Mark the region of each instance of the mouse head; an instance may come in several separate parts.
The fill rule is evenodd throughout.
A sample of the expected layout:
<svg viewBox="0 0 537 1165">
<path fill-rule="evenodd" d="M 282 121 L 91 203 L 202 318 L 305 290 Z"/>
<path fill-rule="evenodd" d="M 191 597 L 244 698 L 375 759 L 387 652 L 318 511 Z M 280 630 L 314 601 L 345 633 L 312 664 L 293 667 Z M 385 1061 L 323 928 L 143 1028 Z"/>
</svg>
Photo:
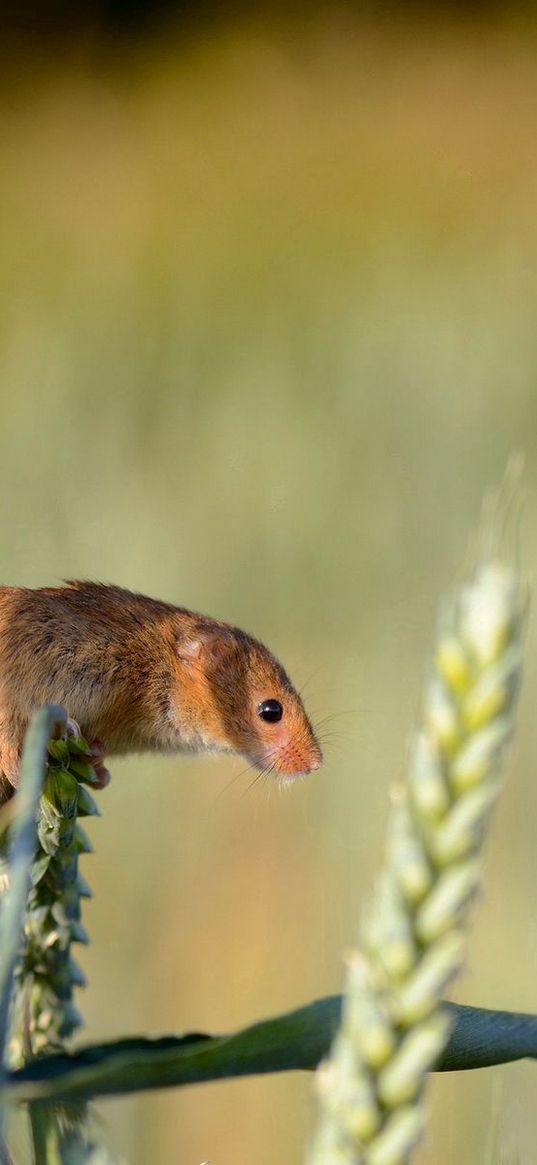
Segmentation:
<svg viewBox="0 0 537 1165">
<path fill-rule="evenodd" d="M 182 672 L 189 674 L 191 691 L 197 688 L 197 705 L 205 710 L 206 718 L 203 728 L 206 735 L 206 747 L 236 752 L 245 757 L 257 769 L 289 779 L 306 774 L 321 767 L 322 754 L 301 700 L 279 662 L 264 646 L 239 629 L 220 624 L 199 629 L 192 637 L 182 641 L 179 650 Z"/>
</svg>

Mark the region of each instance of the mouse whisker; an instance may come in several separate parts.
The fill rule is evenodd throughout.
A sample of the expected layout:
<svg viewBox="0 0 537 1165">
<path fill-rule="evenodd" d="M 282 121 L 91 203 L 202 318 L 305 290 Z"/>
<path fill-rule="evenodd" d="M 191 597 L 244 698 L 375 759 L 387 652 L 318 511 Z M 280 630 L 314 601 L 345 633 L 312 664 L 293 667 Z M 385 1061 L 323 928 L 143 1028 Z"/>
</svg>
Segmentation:
<svg viewBox="0 0 537 1165">
<path fill-rule="evenodd" d="M 245 793 L 250 791 L 258 782 L 266 783 L 266 780 L 271 774 L 274 770 L 272 765 L 270 765 L 257 772 L 252 781 L 250 782 L 245 791 Z"/>
<path fill-rule="evenodd" d="M 335 740 L 339 740 L 337 741 L 348 739 L 348 735 L 342 731 L 338 731 L 334 729 L 331 729 L 323 731 L 317 733 L 317 738 L 321 744 Z"/>
<path fill-rule="evenodd" d="M 325 715 L 318 719 L 314 716 L 314 721 L 316 729 L 322 728 L 325 725 L 339 719 L 344 716 L 354 716 L 363 714 L 363 710 L 355 709 L 350 709 L 343 711 L 339 711 Z"/>
<path fill-rule="evenodd" d="M 305 680 L 299 689 L 297 689 L 298 695 L 302 698 L 303 694 L 306 689 L 317 676 L 321 673 L 322 669 L 319 667 L 314 670 Z"/>
<path fill-rule="evenodd" d="M 222 796 L 229 791 L 232 786 L 247 773 L 251 771 L 252 766 L 248 765 L 233 776 L 215 795 L 215 800 L 219 799 Z"/>
</svg>

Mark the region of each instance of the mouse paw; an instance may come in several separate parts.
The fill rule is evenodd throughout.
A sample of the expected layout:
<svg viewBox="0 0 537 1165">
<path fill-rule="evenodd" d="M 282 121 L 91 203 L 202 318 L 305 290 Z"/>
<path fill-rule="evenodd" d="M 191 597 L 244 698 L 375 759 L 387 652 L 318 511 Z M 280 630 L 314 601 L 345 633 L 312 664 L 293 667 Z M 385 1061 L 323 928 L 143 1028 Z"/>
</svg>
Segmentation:
<svg viewBox="0 0 537 1165">
<path fill-rule="evenodd" d="M 103 763 L 105 756 L 105 752 L 103 744 L 97 740 L 93 740 L 90 745 L 89 759 L 94 769 L 96 781 L 94 787 L 97 788 L 104 788 L 110 783 L 111 775 L 109 771 Z"/>
<path fill-rule="evenodd" d="M 96 764 L 94 767 L 94 780 L 91 782 L 92 788 L 99 790 L 108 786 L 111 780 L 111 775 L 109 770 L 102 764 Z"/>
<path fill-rule="evenodd" d="M 109 770 L 104 766 L 105 753 L 103 744 L 97 739 L 88 744 L 84 742 L 84 748 L 74 748 L 72 752 L 70 766 L 77 779 L 96 790 L 103 789 L 110 783 L 111 777 Z M 74 721 L 69 721 L 76 729 L 71 738 L 71 743 L 83 741 L 80 730 Z"/>
</svg>

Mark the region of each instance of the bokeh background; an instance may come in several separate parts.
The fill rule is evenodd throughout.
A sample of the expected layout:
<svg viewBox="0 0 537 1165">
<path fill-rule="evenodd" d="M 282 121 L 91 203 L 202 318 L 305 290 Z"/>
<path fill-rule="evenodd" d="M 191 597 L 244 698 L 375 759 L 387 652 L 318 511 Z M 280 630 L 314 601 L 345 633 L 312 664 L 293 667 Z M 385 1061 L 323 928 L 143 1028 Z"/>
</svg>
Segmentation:
<svg viewBox="0 0 537 1165">
<path fill-rule="evenodd" d="M 149 1031 L 228 1030 L 336 990 L 342 982 L 342 952 L 353 940 L 360 907 L 380 860 L 389 784 L 404 768 L 408 734 L 416 719 L 438 596 L 449 590 L 467 556 L 485 488 L 501 478 L 510 451 L 525 452 L 528 494 L 521 534 L 524 567 L 531 578 L 537 564 L 537 16 L 531 6 L 428 7 L 357 5 L 244 7 L 58 3 L 3 6 L 0 78 L 0 423 L 2 581 L 36 586 L 78 576 L 114 581 L 238 623 L 265 640 L 284 661 L 326 737 L 324 768 L 288 792 L 252 782 L 239 761 L 135 758 L 117 763 L 91 834 L 97 851 L 83 866 L 96 894 L 85 914 L 93 945 L 81 957 L 91 983 L 82 1000 L 88 1039 Z M 129 1165 L 298 1164 L 314 1113 L 310 1076 L 292 1073 L 111 1102 L 99 1107 L 101 1133 Z M 537 1011 L 537 817 L 534 634 L 531 629 L 517 749 L 488 850 L 487 887 L 458 1000 Z M 474 1165 L 485 1160 L 496 1118 L 505 1152 L 535 1160 L 534 1067 L 518 1064 L 502 1071 L 434 1078 L 430 1092 L 433 1117 L 420 1165 Z M 22 1132 L 16 1132 L 18 1162 L 27 1161 Z"/>
</svg>

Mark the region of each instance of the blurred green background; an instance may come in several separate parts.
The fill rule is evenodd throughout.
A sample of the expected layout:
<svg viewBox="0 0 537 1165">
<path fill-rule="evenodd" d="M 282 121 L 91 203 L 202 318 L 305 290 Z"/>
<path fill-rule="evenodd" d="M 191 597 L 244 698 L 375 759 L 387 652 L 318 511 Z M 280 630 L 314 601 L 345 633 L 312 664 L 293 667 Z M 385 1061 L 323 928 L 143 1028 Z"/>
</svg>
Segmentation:
<svg viewBox="0 0 537 1165">
<path fill-rule="evenodd" d="M 437 599 L 457 578 L 476 526 L 484 489 L 501 477 L 510 451 L 526 453 L 528 497 L 522 531 L 524 569 L 534 575 L 537 561 L 537 19 L 490 14 L 411 18 L 333 7 L 155 26 L 131 37 L 88 25 L 74 35 L 28 37 L 15 28 L 4 40 L 0 90 L 2 580 L 34 586 L 76 576 L 110 580 L 237 622 L 267 642 L 283 660 L 326 736 L 324 768 L 286 793 L 251 782 L 239 761 L 136 758 L 114 763 L 112 787 L 100 799 L 104 817 L 90 826 L 97 853 L 83 864 L 96 895 L 85 911 L 93 946 L 81 956 L 91 984 L 81 1001 L 90 1039 L 144 1031 L 226 1030 L 340 989 L 343 951 L 352 942 L 361 905 L 380 860 L 389 784 L 404 768 L 408 734 L 417 717 Z M 313 1115 L 311 1078 L 295 1073 L 105 1103 L 98 1110 L 104 1136 L 131 1165 L 244 1165 L 300 1163 Z M 519 738 L 488 852 L 487 894 L 472 936 L 469 967 L 455 997 L 470 1003 L 537 1011 L 535 692 L 534 639 L 531 630 Z M 420 1165 L 474 1165 L 484 1157 L 493 1111 L 500 1112 L 505 1145 L 518 1147 L 521 1161 L 535 1160 L 534 1067 L 519 1064 L 501 1072 L 435 1078 L 429 1093 L 434 1115 Z"/>
</svg>

